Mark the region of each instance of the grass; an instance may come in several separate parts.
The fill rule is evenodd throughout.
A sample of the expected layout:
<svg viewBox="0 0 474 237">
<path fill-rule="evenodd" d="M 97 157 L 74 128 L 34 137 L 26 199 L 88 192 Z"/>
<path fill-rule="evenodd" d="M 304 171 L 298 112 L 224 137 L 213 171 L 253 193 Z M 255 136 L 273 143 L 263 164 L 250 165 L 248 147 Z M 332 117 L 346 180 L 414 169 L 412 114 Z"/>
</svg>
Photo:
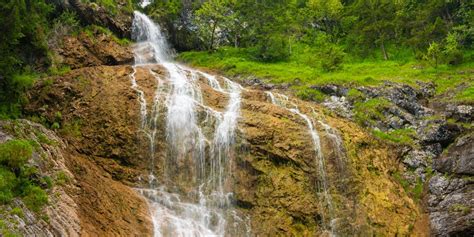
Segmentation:
<svg viewBox="0 0 474 237">
<path fill-rule="evenodd" d="M 354 117 L 357 122 L 366 126 L 376 125 L 377 121 L 384 121 L 386 116 L 382 113 L 386 110 L 393 104 L 385 99 L 377 98 L 373 98 L 375 99 L 370 99 L 366 101 L 359 101 L 354 104 Z"/>
<path fill-rule="evenodd" d="M 463 85 L 463 89 L 457 90 L 452 100 L 473 103 L 474 99 L 473 79 L 474 65 L 472 53 L 467 51 L 464 64 L 456 66 L 439 65 L 436 69 L 424 62 L 417 61 L 406 55 L 400 56 L 394 60 L 388 61 L 372 58 L 363 60 L 349 55 L 345 58 L 342 69 L 332 72 L 327 72 L 322 69 L 321 64 L 322 58 L 318 58 L 319 53 L 317 50 L 305 45 L 295 45 L 293 49 L 293 53 L 287 61 L 268 63 L 260 61 L 253 57 L 252 49 L 239 49 L 227 47 L 221 48 L 215 52 L 184 52 L 179 55 L 178 59 L 194 66 L 217 70 L 228 76 L 254 76 L 272 83 L 289 83 L 300 84 L 291 88 L 300 91 L 304 86 L 328 84 L 328 83 L 358 86 L 369 86 L 378 85 L 386 81 L 392 81 L 417 86 L 417 81 L 432 82 L 437 86 L 436 94 L 440 95 Z"/>
<path fill-rule="evenodd" d="M 398 129 L 391 131 L 387 132 L 383 132 L 378 130 L 373 130 L 373 135 L 378 138 L 384 140 L 394 143 L 399 144 L 412 146 L 416 143 L 414 143 L 414 138 L 416 135 L 416 133 L 414 129 Z"/>
</svg>

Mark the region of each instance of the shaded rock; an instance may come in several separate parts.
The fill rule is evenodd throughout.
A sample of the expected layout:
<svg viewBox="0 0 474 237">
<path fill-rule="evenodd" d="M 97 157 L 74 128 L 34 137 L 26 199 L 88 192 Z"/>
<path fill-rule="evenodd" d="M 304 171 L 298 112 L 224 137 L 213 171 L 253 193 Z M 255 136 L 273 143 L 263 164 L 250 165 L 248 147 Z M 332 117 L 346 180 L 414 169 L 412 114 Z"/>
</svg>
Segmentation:
<svg viewBox="0 0 474 237">
<path fill-rule="evenodd" d="M 462 174 L 469 175 L 474 175 L 474 133 L 465 136 L 458 139 L 453 145 L 448 148 L 447 152 L 443 153 L 440 157 L 434 160 L 433 167 L 440 172 L 445 173 L 451 173 L 462 175 Z"/>
<path fill-rule="evenodd" d="M 332 84 L 328 84 L 324 85 L 315 85 L 310 87 L 310 88 L 319 90 L 320 91 L 326 94 L 333 96 L 339 96 L 337 97 L 347 96 L 347 94 L 349 90 L 348 88 L 340 85 Z"/>
<path fill-rule="evenodd" d="M 428 198 L 428 209 L 430 212 L 430 219 L 433 236 L 472 236 L 474 233 L 474 222 L 472 221 L 474 218 L 474 179 L 450 178 L 437 174 L 429 181 L 429 188 L 430 194 Z"/>
<path fill-rule="evenodd" d="M 419 92 L 422 98 L 426 99 L 431 97 L 434 96 L 435 92 L 436 86 L 433 82 L 427 82 L 417 81 L 417 83 L 420 87 Z"/>
<path fill-rule="evenodd" d="M 427 145 L 436 143 L 440 143 L 444 147 L 450 144 L 460 132 L 459 126 L 453 124 L 449 124 L 445 121 L 441 120 L 423 120 L 417 130 L 421 143 Z"/>
</svg>

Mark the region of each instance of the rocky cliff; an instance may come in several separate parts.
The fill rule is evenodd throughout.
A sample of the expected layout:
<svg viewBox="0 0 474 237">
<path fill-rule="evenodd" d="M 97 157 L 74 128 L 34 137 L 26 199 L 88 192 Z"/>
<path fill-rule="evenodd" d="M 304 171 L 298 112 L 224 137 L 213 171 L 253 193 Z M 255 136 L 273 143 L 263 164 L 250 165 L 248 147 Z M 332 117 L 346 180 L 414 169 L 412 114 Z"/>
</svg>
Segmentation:
<svg viewBox="0 0 474 237">
<path fill-rule="evenodd" d="M 356 88 L 365 101 L 383 101 L 376 108 L 376 116 L 364 116 L 363 106 L 347 94 L 350 89 L 332 85 L 315 88 L 333 97 L 320 105 L 295 99 L 289 99 L 312 121 L 320 139 L 321 153 L 325 168 L 323 174 L 315 154 L 314 146 L 306 119 L 292 110 L 273 103 L 266 90 L 275 88 L 249 84 L 242 92 L 242 102 L 230 173 L 233 195 L 233 203 L 239 213 L 248 218 L 252 234 L 262 236 L 326 236 L 332 233 L 342 236 L 354 235 L 363 236 L 427 236 L 472 235 L 473 217 L 473 143 L 471 127 L 444 121 L 449 117 L 467 124 L 472 122 L 472 105 L 432 106 L 423 99 L 430 97 L 431 85 L 423 84 L 418 88 L 388 83 L 380 88 Z M 119 43 L 110 35 L 95 29 L 91 34 L 81 33 L 75 36 L 65 36 L 54 50 L 61 64 L 69 66 L 73 70 L 63 75 L 42 78 L 29 93 L 30 102 L 25 109 L 30 121 L 0 123 L 0 143 L 16 137 L 38 141 L 40 132 L 54 143 L 49 144 L 39 141 L 40 146 L 35 149 L 34 161 L 42 173 L 53 177 L 63 173 L 68 177 L 66 184 L 56 185 L 47 193 L 51 201 L 44 211 L 44 220 L 39 214 L 31 212 L 18 199 L 16 204 L 24 209 L 25 219 L 5 208 L 0 214 L 9 228 L 23 234 L 85 236 L 151 236 L 153 231 L 147 200 L 136 191 L 150 182 L 150 169 L 148 139 L 140 128 L 140 96 L 132 87 L 130 75 L 136 70 L 136 81 L 143 90 L 145 100 L 152 101 L 158 85 L 156 76 L 166 81 L 168 74 L 164 68 L 156 65 L 135 69 L 130 65 L 133 60 L 130 45 Z M 118 35 L 128 37 L 130 33 L 131 15 L 111 16 L 106 9 L 96 4 L 70 0 L 57 2 L 58 6 L 75 11 L 86 24 L 98 24 L 109 28 Z M 215 90 L 202 75 L 196 78 L 202 91 L 204 104 L 214 111 L 223 111 L 230 95 Z M 413 139 L 403 146 L 378 138 L 354 122 L 361 119 L 377 131 L 388 132 L 408 128 Z M 167 168 L 163 164 L 169 149 L 163 120 L 159 120 L 156 147 L 156 162 L 152 167 L 160 178 Z M 186 177 L 177 177 L 175 184 L 181 192 L 189 191 Z M 199 110 L 200 121 L 206 120 L 205 110 Z M 185 170 L 189 161 L 183 161 L 179 166 Z M 446 117 L 436 117 L 441 111 L 447 112 Z M 152 106 L 148 104 L 147 111 L 153 111 Z"/>
<path fill-rule="evenodd" d="M 139 110 L 138 95 L 131 87 L 130 75 L 133 70 L 131 66 L 98 66 L 76 69 L 65 75 L 41 80 L 30 93 L 31 102 L 27 109 L 32 116 L 46 124 L 60 124 L 56 131 L 66 140 L 74 158 L 68 160 L 74 175 L 78 181 L 76 201 L 84 233 L 97 234 L 113 232 L 122 235 L 145 234 L 151 231 L 144 207 L 145 203 L 129 187 L 140 187 L 147 182 L 147 148 L 139 128 Z M 270 99 L 262 90 L 248 89 L 243 92 L 241 115 L 238 126 L 237 152 L 231 170 L 236 204 L 239 210 L 250 217 L 253 233 L 261 235 L 321 235 L 327 232 L 328 209 L 321 196 L 320 175 L 307 125 L 303 119 L 289 110 L 271 103 Z M 397 157 L 392 148 L 376 140 L 350 121 L 332 116 L 324 109 L 315 105 L 295 100 L 301 110 L 317 121 L 316 128 L 321 137 L 323 156 L 326 162 L 333 208 L 331 215 L 338 216 L 333 225 L 336 232 L 342 235 L 356 232 L 360 235 L 377 234 L 400 234 L 407 235 L 415 231 L 421 214 L 418 203 L 412 200 L 393 176 L 400 168 Z M 205 104 L 217 111 L 224 108 L 228 96 L 211 89 L 204 78 L 199 78 Z M 147 69 L 137 69 L 137 82 L 145 91 L 145 96 L 150 101 L 157 86 L 155 77 Z M 158 160 L 162 159 L 167 150 L 163 125 L 159 125 L 157 148 Z M 167 75 L 162 67 L 154 66 L 150 70 L 164 79 Z M 158 161 L 155 167 L 158 173 L 165 171 Z"/>
</svg>

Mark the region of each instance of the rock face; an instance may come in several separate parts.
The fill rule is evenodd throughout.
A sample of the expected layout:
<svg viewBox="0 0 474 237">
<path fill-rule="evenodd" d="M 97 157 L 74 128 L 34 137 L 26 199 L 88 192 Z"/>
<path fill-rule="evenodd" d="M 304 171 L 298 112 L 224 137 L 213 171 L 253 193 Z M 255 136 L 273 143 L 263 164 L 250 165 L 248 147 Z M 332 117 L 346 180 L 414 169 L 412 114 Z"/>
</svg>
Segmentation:
<svg viewBox="0 0 474 237">
<path fill-rule="evenodd" d="M 69 66 L 72 69 L 104 65 L 112 65 L 129 64 L 133 62 L 133 55 L 129 47 L 121 45 L 114 39 L 114 36 L 101 32 L 97 29 L 92 29 L 92 35 L 88 35 L 84 31 L 77 36 L 66 36 L 61 39 L 61 44 L 53 46 L 53 51 L 55 52 L 58 63 Z"/>
<path fill-rule="evenodd" d="M 395 153 L 363 132 L 359 127 L 349 121 L 324 116 L 324 110 L 311 104 L 295 101 L 303 112 L 311 116 L 320 136 L 326 167 L 333 207 L 327 207 L 321 193 L 322 174 L 319 172 L 314 149 L 305 120 L 291 111 L 273 104 L 264 92 L 257 90 L 245 90 L 242 95 L 243 99 L 238 128 L 238 135 L 231 173 L 235 203 L 239 211 L 250 217 L 252 230 L 255 235 L 301 235 L 310 236 L 327 234 L 331 232 L 346 235 L 357 233 L 358 235 L 399 234 L 407 235 L 413 232 L 420 214 L 417 204 L 412 201 L 392 176 L 398 169 Z M 139 186 L 147 183 L 149 164 L 146 154 L 147 148 L 139 129 L 139 106 L 137 93 L 132 89 L 129 76 L 132 72 L 132 66 L 100 66 L 74 70 L 68 74 L 39 82 L 31 92 L 30 97 L 32 102 L 27 109 L 30 114 L 49 124 L 59 123 L 58 131 L 75 150 L 74 157 L 69 161 L 75 177 L 79 180 L 75 194 L 84 233 L 95 235 L 114 233 L 118 235 L 149 235 L 152 229 L 144 211 L 144 202 L 123 184 Z M 205 103 L 218 112 L 226 106 L 227 95 L 212 90 L 204 78 L 198 78 Z M 144 89 L 144 96 L 151 102 L 156 86 L 156 80 L 149 70 L 139 69 L 136 74 L 137 83 Z M 167 150 L 164 126 L 160 121 L 156 147 L 156 173 L 165 172 L 160 162 Z M 161 67 L 157 66 L 150 69 L 161 78 L 166 78 L 167 74 Z M 333 227 L 326 225 L 333 218 Z M 182 189 L 187 190 L 184 183 Z"/>
<path fill-rule="evenodd" d="M 137 195 L 131 188 L 113 180 L 110 175 L 95 164 L 88 158 L 75 152 L 73 148 L 51 131 L 38 124 L 25 120 L 19 120 L 15 122 L 0 122 L 0 132 L 1 142 L 14 138 L 29 139 L 40 144 L 33 155 L 33 161 L 42 174 L 57 179 L 58 176 L 67 181 L 63 184 L 55 184 L 49 192 L 49 203 L 44 211 L 48 221 L 39 214 L 31 211 L 19 200 L 15 200 L 17 206 L 22 207 L 23 216 L 0 214 L 7 223 L 9 230 L 28 236 L 94 236 L 113 235 L 126 236 L 151 235 L 152 229 L 145 200 Z M 5 207 L 0 206 L 0 213 Z"/>
<path fill-rule="evenodd" d="M 64 10 L 68 10 L 76 13 L 84 24 L 97 25 L 105 27 L 109 29 L 113 32 L 119 36 L 123 38 L 130 38 L 131 36 L 132 14 L 131 10 L 126 9 L 127 1 L 122 0 L 118 0 L 113 3 L 117 9 L 116 8 L 116 12 L 108 11 L 105 7 L 92 2 L 80 0 L 51 0 L 55 5 Z"/>
<path fill-rule="evenodd" d="M 441 173 L 436 175 L 430 180 L 429 187 L 429 198 L 428 202 L 433 232 L 434 236 L 472 236 L 474 232 L 474 196 L 474 133 L 472 133 L 461 137 L 444 153 L 438 158 L 434 160 L 434 168 Z"/>
<path fill-rule="evenodd" d="M 55 133 L 38 124 L 25 120 L 16 120 L 15 122 L 5 121 L 0 121 L 0 144 L 12 139 L 27 139 L 37 144 L 30 163 L 39 170 L 39 175 L 51 177 L 54 181 L 54 186 L 48 190 L 49 205 L 40 213 L 34 212 L 28 209 L 21 199 L 15 199 L 12 205 L 6 206 L 0 205 L 0 217 L 2 224 L 6 226 L 10 232 L 17 233 L 27 236 L 78 236 L 83 232 L 80 224 L 79 211 L 76 201 L 68 190 L 74 187 L 76 181 L 67 166 L 67 156 L 66 145 L 62 139 L 58 137 Z M 57 182 L 58 177 L 63 177 L 69 182 L 62 184 Z M 13 206 L 21 209 L 21 214 L 12 211 Z M 6 228 L 3 225 L 1 229 Z"/>
<path fill-rule="evenodd" d="M 381 99 L 389 102 L 389 106 L 382 106 L 378 112 L 384 114 L 383 119 L 372 125 L 374 129 L 388 132 L 400 129 L 412 129 L 417 133 L 413 138 L 414 144 L 401 149 L 401 159 L 406 168 L 402 175 L 410 183 L 424 182 L 428 194 L 426 195 L 427 205 L 433 236 L 472 236 L 473 222 L 473 199 L 474 141 L 472 132 L 462 124 L 471 123 L 474 115 L 472 105 L 447 104 L 432 97 L 435 90 L 435 85 L 427 83 L 419 83 L 419 88 L 389 82 L 377 87 L 360 87 L 356 89 L 361 93 L 361 98 L 349 99 L 347 104 L 336 103 L 348 96 L 345 87 L 337 85 L 318 86 L 313 88 L 332 96 L 322 104 L 343 117 L 352 117 L 351 111 L 354 107 L 354 101 L 365 101 L 371 98 Z"/>
</svg>

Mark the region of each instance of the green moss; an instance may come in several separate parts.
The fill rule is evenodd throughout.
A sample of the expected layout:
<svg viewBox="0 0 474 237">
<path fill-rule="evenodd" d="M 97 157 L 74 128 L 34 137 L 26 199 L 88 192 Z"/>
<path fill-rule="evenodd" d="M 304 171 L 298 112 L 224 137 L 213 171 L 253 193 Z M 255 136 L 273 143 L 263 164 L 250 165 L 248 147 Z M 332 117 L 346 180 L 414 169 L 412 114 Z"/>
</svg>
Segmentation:
<svg viewBox="0 0 474 237">
<path fill-rule="evenodd" d="M 460 212 L 462 215 L 466 215 L 470 213 L 471 212 L 471 208 L 468 206 L 467 206 L 460 204 L 454 204 L 450 206 L 450 210 L 453 212 Z"/>
<path fill-rule="evenodd" d="M 414 184 L 410 183 L 409 181 L 402 177 L 402 175 L 398 172 L 396 172 L 392 174 L 392 176 L 403 188 L 409 195 L 415 199 L 413 200 L 421 200 L 423 193 L 424 188 L 424 184 L 420 178 L 418 178 Z"/>
<path fill-rule="evenodd" d="M 65 172 L 61 171 L 56 174 L 55 182 L 56 184 L 61 186 L 66 184 L 70 182 L 70 179 Z"/>
<path fill-rule="evenodd" d="M 13 208 L 10 212 L 11 215 L 15 215 L 21 218 L 25 217 L 24 216 L 24 213 L 22 209 L 18 207 L 14 207 L 16 208 Z"/>
<path fill-rule="evenodd" d="M 365 95 L 357 89 L 352 88 L 348 90 L 347 96 L 348 100 L 353 101 L 363 101 L 361 100 L 365 99 Z"/>
<path fill-rule="evenodd" d="M 296 94 L 298 98 L 302 99 L 303 100 L 309 100 L 311 101 L 322 102 L 325 98 L 327 96 L 318 90 L 310 88 L 301 88 L 303 89 L 298 89 Z"/>
<path fill-rule="evenodd" d="M 385 120 L 385 115 L 382 113 L 391 106 L 391 103 L 387 100 L 379 98 L 375 98 L 362 102 L 356 102 L 354 105 L 354 113 L 356 122 L 362 125 L 368 126 L 376 124 L 377 121 L 381 121 Z"/>
<path fill-rule="evenodd" d="M 92 25 L 85 27 L 83 31 L 92 41 L 95 41 L 95 37 L 96 39 L 94 32 L 98 32 L 102 34 L 104 34 L 110 37 L 111 37 L 112 40 L 123 46 L 126 46 L 131 44 L 131 42 L 129 39 L 125 38 L 121 38 L 117 37 L 114 33 L 107 28 L 101 26 L 95 25 Z"/>
<path fill-rule="evenodd" d="M 48 197 L 45 191 L 39 185 L 44 184 L 48 187 L 52 187 L 52 180 L 46 176 L 42 177 L 41 176 L 36 168 L 28 164 L 28 160 L 31 158 L 33 151 L 33 147 L 30 141 L 26 140 L 10 140 L 0 145 L 0 203 L 9 203 L 14 197 L 21 197 L 28 208 L 36 212 L 41 210 L 44 205 L 48 202 Z"/>
<path fill-rule="evenodd" d="M 12 200 L 14 196 L 14 192 L 13 192 L 17 182 L 16 178 L 13 172 L 0 166 L 0 204 L 4 204 L 8 203 Z"/>
</svg>

